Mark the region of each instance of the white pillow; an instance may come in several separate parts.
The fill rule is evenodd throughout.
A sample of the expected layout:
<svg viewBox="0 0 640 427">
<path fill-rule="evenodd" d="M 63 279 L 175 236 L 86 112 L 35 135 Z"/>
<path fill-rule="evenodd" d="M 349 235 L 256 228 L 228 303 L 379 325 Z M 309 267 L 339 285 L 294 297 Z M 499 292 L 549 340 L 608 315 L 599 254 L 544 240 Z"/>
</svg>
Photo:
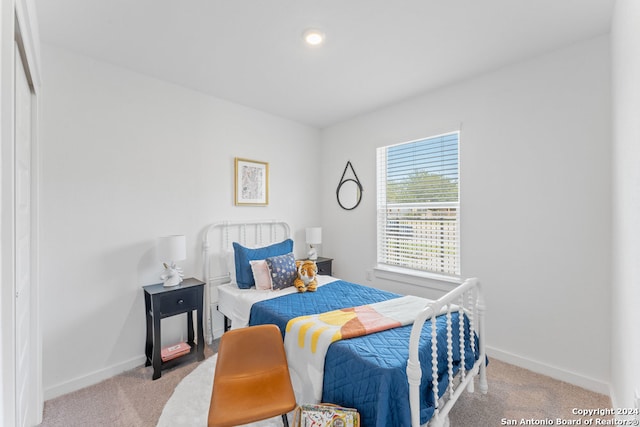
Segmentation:
<svg viewBox="0 0 640 427">
<path fill-rule="evenodd" d="M 265 260 L 251 260 L 250 263 L 255 283 L 256 289 L 261 290 L 272 290 L 272 280 L 270 271 L 268 266 Z"/>
</svg>

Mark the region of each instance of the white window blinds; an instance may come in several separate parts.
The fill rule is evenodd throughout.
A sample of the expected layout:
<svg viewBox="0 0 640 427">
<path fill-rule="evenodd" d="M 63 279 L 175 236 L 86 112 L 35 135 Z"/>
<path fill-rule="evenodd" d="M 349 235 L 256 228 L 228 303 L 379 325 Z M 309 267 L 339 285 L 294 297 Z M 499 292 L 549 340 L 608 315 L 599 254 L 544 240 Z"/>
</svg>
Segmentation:
<svg viewBox="0 0 640 427">
<path fill-rule="evenodd" d="M 378 264 L 405 268 L 454 276 L 460 276 L 459 235 L 459 175 L 458 171 L 459 131 L 425 139 L 377 149 L 377 184 Z"/>
</svg>

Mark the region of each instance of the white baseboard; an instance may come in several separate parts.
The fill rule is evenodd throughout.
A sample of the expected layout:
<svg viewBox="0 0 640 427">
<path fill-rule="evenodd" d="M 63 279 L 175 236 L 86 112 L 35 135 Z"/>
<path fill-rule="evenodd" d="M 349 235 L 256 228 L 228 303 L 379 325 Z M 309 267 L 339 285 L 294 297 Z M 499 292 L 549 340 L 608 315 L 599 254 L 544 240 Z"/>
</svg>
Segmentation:
<svg viewBox="0 0 640 427">
<path fill-rule="evenodd" d="M 556 379 L 591 391 L 609 396 L 611 391 L 610 384 L 570 371 L 552 366 L 492 347 L 487 346 L 486 351 L 489 358 L 493 358 Z"/>
<path fill-rule="evenodd" d="M 115 365 L 110 366 L 93 372 L 83 376 L 49 387 L 44 389 L 44 400 L 48 400 L 83 388 L 92 385 L 126 371 L 137 367 L 145 363 L 146 356 L 141 355 Z"/>
</svg>

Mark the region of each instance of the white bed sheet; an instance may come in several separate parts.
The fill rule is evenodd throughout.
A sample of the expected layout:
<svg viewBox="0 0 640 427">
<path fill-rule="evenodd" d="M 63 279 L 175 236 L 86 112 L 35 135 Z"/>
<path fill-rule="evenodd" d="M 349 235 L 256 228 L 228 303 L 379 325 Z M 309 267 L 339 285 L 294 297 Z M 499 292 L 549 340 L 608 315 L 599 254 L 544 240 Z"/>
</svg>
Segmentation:
<svg viewBox="0 0 640 427">
<path fill-rule="evenodd" d="M 231 330 L 248 326 L 251 308 L 254 303 L 274 298 L 285 295 L 296 293 L 297 289 L 293 286 L 279 290 L 256 290 L 254 286 L 250 289 L 241 289 L 237 287 L 236 283 L 229 283 L 224 285 L 218 286 L 218 311 L 231 320 Z M 334 277 L 326 275 L 317 275 L 318 287 L 339 280 Z"/>
</svg>

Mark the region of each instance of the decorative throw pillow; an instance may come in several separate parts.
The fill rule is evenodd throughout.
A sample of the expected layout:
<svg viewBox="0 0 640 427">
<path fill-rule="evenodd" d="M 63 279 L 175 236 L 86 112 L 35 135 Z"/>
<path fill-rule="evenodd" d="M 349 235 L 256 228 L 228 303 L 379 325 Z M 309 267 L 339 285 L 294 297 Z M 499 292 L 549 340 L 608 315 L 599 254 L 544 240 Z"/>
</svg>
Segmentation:
<svg viewBox="0 0 640 427">
<path fill-rule="evenodd" d="M 265 260 L 251 260 L 250 263 L 254 278 L 256 289 L 261 290 L 272 290 L 272 282 L 269 268 Z"/>
<path fill-rule="evenodd" d="M 266 258 L 266 262 L 269 268 L 271 274 L 272 288 L 273 290 L 282 289 L 292 286 L 297 276 L 294 253 L 287 253 L 289 254 Z"/>
<path fill-rule="evenodd" d="M 253 274 L 250 263 L 251 260 L 262 260 L 271 257 L 286 254 L 293 251 L 293 239 L 287 239 L 287 240 L 267 246 L 258 248 L 248 248 L 243 246 L 236 242 L 233 242 L 234 253 L 235 257 L 236 281 L 239 288 L 244 289 L 248 289 L 255 285 Z"/>
</svg>

